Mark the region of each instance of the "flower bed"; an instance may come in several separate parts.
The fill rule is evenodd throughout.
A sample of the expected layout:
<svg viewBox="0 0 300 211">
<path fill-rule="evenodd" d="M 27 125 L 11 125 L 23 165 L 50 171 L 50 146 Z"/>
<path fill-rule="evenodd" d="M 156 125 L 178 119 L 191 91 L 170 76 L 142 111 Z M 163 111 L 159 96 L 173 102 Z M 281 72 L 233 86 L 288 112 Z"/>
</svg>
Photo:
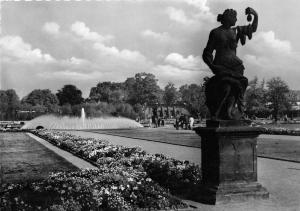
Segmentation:
<svg viewBox="0 0 300 211">
<path fill-rule="evenodd" d="M 171 194 L 181 195 L 188 197 L 190 190 L 196 186 L 200 185 L 201 179 L 201 172 L 199 166 L 187 161 L 181 161 L 171 158 L 169 158 L 161 154 L 150 155 L 140 148 L 138 147 L 128 147 L 111 145 L 108 141 L 93 139 L 95 138 L 83 138 L 62 132 L 42 130 L 44 131 L 33 131 L 33 133 L 57 146 L 74 154 L 96 165 L 100 168 L 104 167 L 113 168 L 117 166 L 121 166 L 130 167 L 144 171 L 154 180 L 164 187 L 170 190 Z"/>
<path fill-rule="evenodd" d="M 269 121 L 254 121 L 256 122 L 252 122 L 252 126 L 265 128 L 263 134 L 280 135 L 287 135 L 296 136 L 300 136 L 300 127 L 299 123 L 295 122 L 291 122 L 276 124 L 272 123 Z M 298 127 L 295 127 L 296 126 Z"/>
<path fill-rule="evenodd" d="M 2 185 L 2 191 L 0 199 L 1 207 L 5 210 L 68 210 L 72 211 L 81 210 L 128 210 L 157 209 L 171 209 L 186 208 L 187 206 L 178 199 L 172 196 L 163 188 L 162 188 L 143 172 L 134 169 L 118 168 L 103 168 L 95 170 L 83 170 L 75 172 L 61 172 L 50 175 L 49 178 L 43 181 L 29 184 L 6 184 Z"/>
<path fill-rule="evenodd" d="M 24 195 L 45 196 L 47 201 L 49 199 L 48 195 L 52 196 L 51 203 L 44 202 L 49 208 L 59 210 L 60 206 L 66 206 L 69 210 L 73 210 L 73 207 L 78 207 L 82 210 L 94 210 L 90 207 L 96 207 L 105 209 L 109 208 L 122 209 L 135 209 L 139 208 L 154 209 L 180 208 L 188 206 L 170 194 L 180 195 L 192 199 L 199 184 L 200 186 L 201 176 L 200 167 L 187 161 L 181 161 L 166 157 L 160 154 L 150 155 L 138 147 L 128 147 L 111 145 L 106 141 L 89 138 L 83 138 L 71 135 L 63 132 L 42 130 L 31 131 L 36 135 L 69 152 L 90 162 L 99 167 L 99 170 L 87 170 L 69 173 L 62 173 L 51 175 L 48 180 L 28 185 L 5 186 L 5 199 L 8 206 L 19 206 L 20 201 L 31 206 L 41 207 L 41 203 L 34 201 Z M 62 184 L 69 185 L 67 189 L 63 188 Z M 100 191 L 96 198 L 93 194 Z M 138 184 L 135 186 L 130 186 L 130 184 Z M 36 187 L 42 192 L 37 192 Z M 82 194 L 81 190 L 87 191 Z M 104 186 L 108 191 L 103 190 Z M 113 207 L 114 203 L 118 207 Z M 113 194 L 107 195 L 108 192 Z M 80 200 L 77 198 L 81 196 Z"/>
<path fill-rule="evenodd" d="M 276 128 L 270 128 L 264 127 L 265 131 L 264 130 L 264 134 L 281 135 L 285 135 L 300 136 L 300 129 L 289 129 L 280 127 Z"/>
</svg>

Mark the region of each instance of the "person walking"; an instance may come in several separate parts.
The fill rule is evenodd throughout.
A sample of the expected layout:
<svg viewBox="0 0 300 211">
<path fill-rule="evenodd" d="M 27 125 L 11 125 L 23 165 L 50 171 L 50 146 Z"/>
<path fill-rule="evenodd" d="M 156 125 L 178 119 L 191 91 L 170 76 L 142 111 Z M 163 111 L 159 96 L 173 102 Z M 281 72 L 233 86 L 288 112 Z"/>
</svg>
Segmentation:
<svg viewBox="0 0 300 211">
<path fill-rule="evenodd" d="M 193 116 L 190 116 L 189 121 L 189 129 L 192 130 L 194 125 L 194 120 Z"/>
</svg>

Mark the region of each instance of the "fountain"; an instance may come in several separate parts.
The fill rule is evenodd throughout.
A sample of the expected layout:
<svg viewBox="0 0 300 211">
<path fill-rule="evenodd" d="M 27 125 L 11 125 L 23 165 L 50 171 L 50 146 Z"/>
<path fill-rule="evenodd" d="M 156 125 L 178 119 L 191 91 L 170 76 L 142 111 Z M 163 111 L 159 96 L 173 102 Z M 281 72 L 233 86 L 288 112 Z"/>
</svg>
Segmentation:
<svg viewBox="0 0 300 211">
<path fill-rule="evenodd" d="M 36 128 L 55 129 L 77 130 L 86 129 L 112 129 L 139 128 L 144 126 L 135 121 L 127 118 L 119 117 L 109 117 L 91 118 L 87 118 L 83 107 L 81 110 L 81 117 L 72 117 L 64 116 L 46 115 L 40 116 L 26 123 L 21 129 L 38 129 Z"/>
<path fill-rule="evenodd" d="M 85 112 L 83 107 L 81 110 L 81 115 L 82 125 L 84 129 L 85 123 Z"/>
</svg>

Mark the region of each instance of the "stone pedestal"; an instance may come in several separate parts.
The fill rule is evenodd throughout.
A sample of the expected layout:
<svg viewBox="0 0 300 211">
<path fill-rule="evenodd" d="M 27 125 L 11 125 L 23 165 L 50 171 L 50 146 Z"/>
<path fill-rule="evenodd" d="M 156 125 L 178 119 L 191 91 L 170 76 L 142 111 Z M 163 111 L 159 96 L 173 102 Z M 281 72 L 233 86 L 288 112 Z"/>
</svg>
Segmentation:
<svg viewBox="0 0 300 211">
<path fill-rule="evenodd" d="M 202 185 L 200 189 L 200 192 L 196 198 L 197 201 L 210 204 L 219 204 L 231 201 L 243 201 L 249 198 L 268 198 L 269 194 L 257 181 L 257 138 L 263 129 L 249 126 L 250 121 L 223 120 L 219 121 L 207 121 L 207 127 L 199 127 L 194 129 L 199 136 L 201 136 L 201 146 L 202 158 L 201 162 L 202 174 Z"/>
</svg>

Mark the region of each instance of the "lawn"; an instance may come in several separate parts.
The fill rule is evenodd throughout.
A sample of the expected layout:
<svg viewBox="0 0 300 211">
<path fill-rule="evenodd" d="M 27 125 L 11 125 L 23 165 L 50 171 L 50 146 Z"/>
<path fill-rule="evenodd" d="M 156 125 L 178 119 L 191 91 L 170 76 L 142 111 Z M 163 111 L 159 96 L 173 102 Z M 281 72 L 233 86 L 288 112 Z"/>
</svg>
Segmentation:
<svg viewBox="0 0 300 211">
<path fill-rule="evenodd" d="M 105 133 L 103 134 L 122 136 L 132 138 L 147 140 L 155 141 L 160 142 L 174 144 L 178 145 L 185 146 L 201 147 L 200 137 L 193 131 L 189 130 L 176 130 L 172 127 L 173 128 L 148 128 L 126 129 L 115 129 L 107 130 L 109 129 L 103 130 L 86 130 L 86 131 L 98 133 Z"/>
<path fill-rule="evenodd" d="M 63 158 L 57 155 L 33 139 L 28 136 L 24 133 L 0 133 L 0 183 L 13 182 L 35 181 L 42 179 L 47 178 L 50 172 L 63 171 L 74 170 L 78 169 Z"/>
<path fill-rule="evenodd" d="M 300 136 L 298 141 L 293 137 L 291 137 L 291 139 L 284 138 L 280 138 L 280 135 L 274 136 L 268 136 L 272 138 L 269 138 L 266 134 L 258 139 L 258 156 L 261 156 L 275 158 L 290 160 L 300 162 Z"/>
</svg>

